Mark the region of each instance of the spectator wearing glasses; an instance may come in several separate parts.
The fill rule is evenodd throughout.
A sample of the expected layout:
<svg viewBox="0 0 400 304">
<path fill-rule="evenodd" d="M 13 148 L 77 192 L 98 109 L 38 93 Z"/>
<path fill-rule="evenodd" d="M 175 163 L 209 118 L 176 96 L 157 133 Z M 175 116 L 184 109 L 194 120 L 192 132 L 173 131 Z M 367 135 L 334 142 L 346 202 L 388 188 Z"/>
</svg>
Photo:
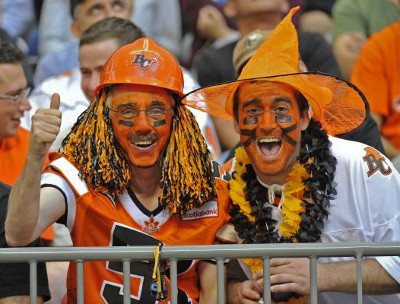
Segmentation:
<svg viewBox="0 0 400 304">
<path fill-rule="evenodd" d="M 15 46 L 9 42 L 2 42 L 0 46 L 0 119 L 0 181 L 10 185 L 13 185 L 23 167 L 28 149 L 29 139 L 29 132 L 20 126 L 20 120 L 23 116 L 25 111 L 31 110 L 31 106 L 27 98 L 30 89 L 27 85 L 27 81 L 21 64 L 24 59 L 23 53 Z"/>
<path fill-rule="evenodd" d="M 7 209 L 7 204 L 10 188 L 1 182 L 12 185 L 21 171 L 25 161 L 27 153 L 30 133 L 26 130 L 19 126 L 21 118 L 25 112 L 31 108 L 27 98 L 30 90 L 27 86 L 27 82 L 21 64 L 24 59 L 23 53 L 15 46 L 10 42 L 0 42 L 0 49 L 0 156 L 0 248 L 8 247 L 5 240 L 4 229 L 4 225 Z M 4 263 L 0 265 L 0 303 L 29 303 L 29 263 L 4 264 Z M 50 298 L 46 269 L 44 263 L 39 263 L 37 268 L 38 272 L 38 288 L 37 292 L 38 296 L 38 303 L 42 303 Z M 37 239 L 27 246 L 40 246 L 40 240 Z"/>
<path fill-rule="evenodd" d="M 31 107 L 27 97 L 30 91 L 23 69 L 22 64 L 24 57 L 22 51 L 10 42 L 0 42 L 0 140 L 0 181 L 11 186 L 14 184 L 17 178 L 22 171 L 27 155 L 29 143 L 30 135 L 29 131 L 20 126 L 20 123 L 25 111 L 29 111 Z M 53 237 L 52 229 L 48 229 L 41 237 L 46 241 L 52 241 Z M 49 163 L 47 158 L 45 164 Z"/>
</svg>

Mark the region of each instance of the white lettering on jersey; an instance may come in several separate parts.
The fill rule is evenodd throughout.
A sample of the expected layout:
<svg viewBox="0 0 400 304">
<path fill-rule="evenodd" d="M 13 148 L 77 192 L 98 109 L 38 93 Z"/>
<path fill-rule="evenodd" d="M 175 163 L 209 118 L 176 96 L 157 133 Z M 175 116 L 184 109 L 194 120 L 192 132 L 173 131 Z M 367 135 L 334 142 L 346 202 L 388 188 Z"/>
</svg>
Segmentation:
<svg viewBox="0 0 400 304">
<path fill-rule="evenodd" d="M 216 201 L 210 201 L 206 203 L 201 207 L 199 208 L 194 208 L 190 210 L 186 213 L 182 215 L 182 220 L 193 220 L 203 218 L 214 217 L 218 217 L 218 205 Z"/>
</svg>

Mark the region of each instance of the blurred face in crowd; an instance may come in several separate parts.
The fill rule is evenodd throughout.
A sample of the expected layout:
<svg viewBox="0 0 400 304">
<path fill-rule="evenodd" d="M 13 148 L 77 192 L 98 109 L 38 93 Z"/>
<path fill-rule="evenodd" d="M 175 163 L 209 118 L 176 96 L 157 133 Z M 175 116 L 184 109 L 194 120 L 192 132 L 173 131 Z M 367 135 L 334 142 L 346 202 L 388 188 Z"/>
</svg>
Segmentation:
<svg viewBox="0 0 400 304">
<path fill-rule="evenodd" d="M 239 32 L 244 35 L 257 29 L 266 30 L 273 29 L 281 20 L 283 16 L 289 9 L 289 4 L 287 0 L 229 0 L 224 7 L 224 12 L 227 17 L 235 18 Z"/>
<path fill-rule="evenodd" d="M 27 83 L 21 63 L 4 64 L 0 64 L 0 142 L 3 138 L 17 135 L 17 130 L 20 124 L 20 120 L 25 111 L 32 109 L 27 98 Z"/>
<path fill-rule="evenodd" d="M 79 50 L 79 56 L 81 75 L 82 75 L 81 82 L 81 87 L 85 95 L 90 102 L 94 97 L 95 90 L 100 81 L 101 70 L 103 66 L 107 60 L 119 47 L 117 39 L 110 38 L 104 40 L 98 41 L 91 43 L 82 45 Z"/>
<path fill-rule="evenodd" d="M 259 178 L 266 183 L 271 184 L 276 183 L 280 184 L 283 183 L 299 153 L 301 137 L 301 131 L 307 128 L 309 120 L 307 115 L 301 115 L 295 94 L 295 90 L 287 84 L 262 81 L 244 82 L 239 88 L 238 99 L 238 119 L 235 125 L 236 130 L 240 135 L 243 146 L 250 158 L 254 168 Z"/>
<path fill-rule="evenodd" d="M 173 99 L 167 90 L 156 87 L 141 85 L 117 85 L 112 87 L 107 97 L 107 105 L 111 108 L 110 115 L 114 134 L 132 167 L 147 168 L 158 165 L 168 144 L 171 131 L 173 112 Z"/>
<path fill-rule="evenodd" d="M 73 21 L 71 25 L 71 29 L 75 36 L 80 37 L 85 30 L 89 27 L 96 22 L 106 18 L 115 16 L 124 19 L 130 19 L 133 12 L 133 0 L 85 0 L 75 8 Z"/>
<path fill-rule="evenodd" d="M 256 14 L 275 13 L 285 13 L 288 9 L 288 5 L 287 0 L 228 0 L 227 5 L 228 10 L 228 14 L 232 17 L 244 17 Z M 229 14 L 229 9 L 231 11 Z"/>
</svg>

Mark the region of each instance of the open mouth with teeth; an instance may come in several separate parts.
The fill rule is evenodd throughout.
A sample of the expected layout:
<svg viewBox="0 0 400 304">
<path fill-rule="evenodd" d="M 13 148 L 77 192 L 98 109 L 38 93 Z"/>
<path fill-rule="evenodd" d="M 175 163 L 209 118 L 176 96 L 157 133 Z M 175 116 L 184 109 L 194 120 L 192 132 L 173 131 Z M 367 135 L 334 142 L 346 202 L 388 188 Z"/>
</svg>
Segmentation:
<svg viewBox="0 0 400 304">
<path fill-rule="evenodd" d="M 259 149 L 262 154 L 263 155 L 267 157 L 273 157 L 278 155 L 281 150 L 282 145 L 282 141 L 279 139 L 275 137 L 271 138 L 262 138 L 257 141 L 257 145 Z"/>
<path fill-rule="evenodd" d="M 138 141 L 131 143 L 138 148 L 143 149 L 150 148 L 155 142 L 155 140 L 145 140 L 147 141 L 141 140 L 143 141 Z"/>
</svg>

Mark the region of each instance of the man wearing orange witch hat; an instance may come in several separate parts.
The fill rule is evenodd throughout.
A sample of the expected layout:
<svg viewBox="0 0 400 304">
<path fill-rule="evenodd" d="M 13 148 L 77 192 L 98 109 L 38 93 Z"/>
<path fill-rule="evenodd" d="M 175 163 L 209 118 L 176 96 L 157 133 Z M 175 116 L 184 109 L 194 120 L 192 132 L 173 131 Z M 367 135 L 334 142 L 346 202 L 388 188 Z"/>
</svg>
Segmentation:
<svg viewBox="0 0 400 304">
<path fill-rule="evenodd" d="M 242 146 L 236 150 L 234 159 L 228 164 L 232 177 L 230 181 L 230 196 L 232 201 L 231 222 L 240 243 L 355 242 L 375 242 L 400 241 L 400 176 L 389 160 L 373 148 L 360 143 L 340 139 L 334 136 L 348 132 L 356 128 L 364 121 L 366 113 L 366 99 L 354 85 L 332 76 L 311 72 L 299 72 L 299 60 L 297 35 L 291 20 L 295 8 L 282 21 L 244 67 L 237 81 L 204 88 L 193 92 L 186 97 L 186 103 L 207 107 L 207 112 L 226 118 L 233 118 L 236 131 L 240 134 Z M 321 258 L 317 267 L 318 303 L 357 303 L 356 264 L 352 259 L 342 258 Z M 362 262 L 364 303 L 397 303 L 400 299 L 400 257 L 365 258 Z M 276 302 L 297 303 L 306 303 L 310 290 L 309 259 L 272 258 L 271 263 L 271 290 L 274 294 L 289 293 L 289 297 Z M 228 297 L 231 303 L 258 303 L 262 293 L 262 264 L 260 260 L 246 259 L 240 261 L 249 275 L 247 281 L 228 284 Z"/>
</svg>

